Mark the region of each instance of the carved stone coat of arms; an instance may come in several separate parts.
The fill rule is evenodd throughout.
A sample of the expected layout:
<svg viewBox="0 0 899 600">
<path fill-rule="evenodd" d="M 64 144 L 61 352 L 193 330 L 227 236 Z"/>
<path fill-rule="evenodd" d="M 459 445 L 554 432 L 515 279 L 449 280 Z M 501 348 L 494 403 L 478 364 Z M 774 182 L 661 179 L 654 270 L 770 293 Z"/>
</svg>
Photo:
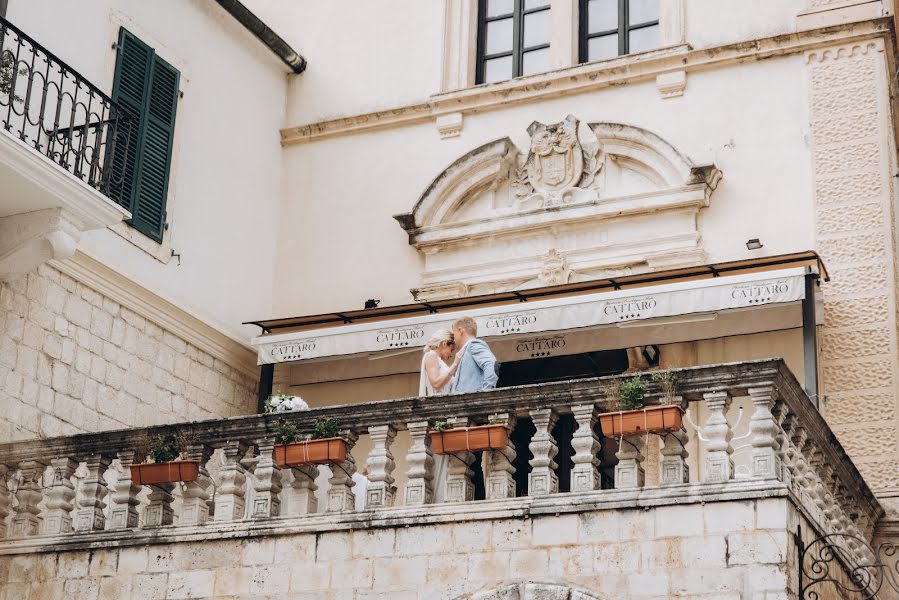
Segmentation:
<svg viewBox="0 0 899 600">
<path fill-rule="evenodd" d="M 583 145 L 578 135 L 579 120 L 570 114 L 561 122 L 549 125 L 534 121 L 527 130 L 531 138 L 531 145 L 523 164 L 519 164 L 513 178 L 513 189 L 516 196 L 521 202 L 538 206 L 550 206 L 575 201 L 582 190 L 592 190 L 591 196 L 595 197 L 596 177 L 602 166 L 603 155 L 598 141 Z"/>
</svg>

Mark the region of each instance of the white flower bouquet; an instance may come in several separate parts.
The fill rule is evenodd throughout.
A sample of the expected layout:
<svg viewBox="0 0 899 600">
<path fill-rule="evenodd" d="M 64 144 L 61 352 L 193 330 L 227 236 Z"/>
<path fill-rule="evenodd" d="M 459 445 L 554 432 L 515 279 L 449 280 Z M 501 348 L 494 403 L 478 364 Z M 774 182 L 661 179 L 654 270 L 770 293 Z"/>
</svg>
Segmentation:
<svg viewBox="0 0 899 600">
<path fill-rule="evenodd" d="M 301 410 L 308 410 L 309 406 L 303 399 L 298 396 L 287 395 L 283 394 L 274 394 L 266 402 L 265 407 L 267 413 L 277 413 Z"/>
</svg>

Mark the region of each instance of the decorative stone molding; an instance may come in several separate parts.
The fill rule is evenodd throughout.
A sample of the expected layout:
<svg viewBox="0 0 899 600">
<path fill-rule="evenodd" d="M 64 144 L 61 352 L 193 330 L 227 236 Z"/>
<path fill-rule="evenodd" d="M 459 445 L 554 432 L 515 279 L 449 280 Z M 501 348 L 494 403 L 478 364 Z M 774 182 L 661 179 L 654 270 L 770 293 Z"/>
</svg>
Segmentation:
<svg viewBox="0 0 899 600">
<path fill-rule="evenodd" d="M 454 600 L 598 600 L 599 598 L 588 591 L 564 584 L 527 581 L 526 582 L 507 584 L 495 589 L 484 590 L 473 594 L 469 593 L 455 597 Z"/>
<path fill-rule="evenodd" d="M 714 166 L 698 167 L 669 144 L 651 132 L 627 125 L 608 123 L 582 124 L 571 114 L 558 124 L 533 123 L 527 128 L 532 142 L 525 154 L 507 138 L 485 144 L 457 160 L 432 182 L 409 213 L 395 216 L 425 260 L 421 286 L 412 292 L 421 301 L 557 284 L 696 264 L 706 258 L 695 217 L 706 206 L 722 175 Z M 662 229 L 668 233 L 661 236 L 647 233 Z"/>
<path fill-rule="evenodd" d="M 664 98 L 671 98 L 678 97 L 683 95 L 686 87 L 686 72 L 681 70 L 661 74 L 656 77 L 656 85 L 663 99 Z"/>
<path fill-rule="evenodd" d="M 452 137 L 456 137 L 460 135 L 463 127 L 463 113 L 455 112 L 439 116 L 436 120 L 436 126 L 441 137 L 444 139 Z"/>
<path fill-rule="evenodd" d="M 29 272 L 51 259 L 61 260 L 71 257 L 75 252 L 82 228 L 77 218 L 63 208 L 49 208 L 0 218 L 0 280 L 8 280 Z"/>
<path fill-rule="evenodd" d="M 801 29 L 807 29 L 824 26 L 873 19 L 883 16 L 884 12 L 884 7 L 881 0 L 808 0 L 808 8 L 797 15 L 797 26 Z"/>
</svg>

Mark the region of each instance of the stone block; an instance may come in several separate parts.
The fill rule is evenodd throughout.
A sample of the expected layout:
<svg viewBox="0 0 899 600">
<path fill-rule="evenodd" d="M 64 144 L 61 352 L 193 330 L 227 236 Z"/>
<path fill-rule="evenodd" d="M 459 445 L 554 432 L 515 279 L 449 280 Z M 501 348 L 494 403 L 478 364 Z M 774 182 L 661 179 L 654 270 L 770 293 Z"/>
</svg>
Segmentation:
<svg viewBox="0 0 899 600">
<path fill-rule="evenodd" d="M 134 576 L 132 580 L 132 595 L 130 600 L 158 600 L 166 597 L 168 575 L 164 573 L 156 574 L 142 574 Z"/>
<path fill-rule="evenodd" d="M 206 598 L 213 595 L 215 580 L 215 571 L 177 571 L 169 574 L 167 585 L 167 590 L 165 598 L 173 600 Z"/>
<path fill-rule="evenodd" d="M 445 551 L 445 545 L 439 541 L 444 540 L 449 540 L 452 533 L 451 525 L 434 525 L 430 526 L 415 526 L 395 529 L 395 556 L 407 556 L 439 554 Z"/>
<path fill-rule="evenodd" d="M 739 600 L 745 584 L 743 567 L 723 569 L 677 569 L 669 572 L 669 587 L 671 597 L 729 598 L 731 594 L 735 594 L 734 598 Z"/>
<path fill-rule="evenodd" d="M 90 351 L 84 348 L 77 348 L 76 353 L 75 362 L 74 366 L 76 371 L 83 374 L 89 374 L 90 372 L 92 355 L 91 355 Z"/>
<path fill-rule="evenodd" d="M 178 569 L 177 562 L 174 545 L 157 545 L 149 549 L 147 571 L 152 573 L 157 572 L 171 572 Z"/>
<path fill-rule="evenodd" d="M 117 574 L 138 574 L 143 572 L 147 569 L 148 563 L 148 547 L 126 547 L 119 550 Z"/>
<path fill-rule="evenodd" d="M 71 366 L 74 364 L 76 349 L 76 345 L 74 341 L 70 339 L 64 339 L 62 342 L 62 347 L 60 360 L 67 365 Z"/>
<path fill-rule="evenodd" d="M 268 565 L 274 563 L 274 555 L 276 543 L 276 538 L 262 538 L 258 539 L 249 539 L 244 542 L 242 553 L 241 564 L 245 566 L 260 565 Z"/>
<path fill-rule="evenodd" d="M 661 506 L 654 509 L 656 524 L 656 537 L 688 536 L 699 535 L 703 534 L 703 506 L 699 504 L 685 505 Z"/>
<path fill-rule="evenodd" d="M 398 587 L 408 587 L 421 586 L 426 582 L 428 557 L 420 556 L 418 557 L 398 557 L 374 559 L 373 566 L 374 579 L 373 584 L 374 589 L 386 590 Z"/>
<path fill-rule="evenodd" d="M 114 577 L 104 577 L 99 580 L 99 589 L 98 600 L 120 600 L 131 597 L 131 579 L 116 576 Z"/>
<path fill-rule="evenodd" d="M 67 298 L 63 314 L 66 319 L 77 326 L 84 328 L 90 328 L 92 308 L 90 304 L 82 299 L 71 295 Z"/>
<path fill-rule="evenodd" d="M 23 377 L 33 380 L 37 378 L 38 351 L 29 347 L 21 346 L 18 350 L 15 366 L 15 370 Z"/>
<path fill-rule="evenodd" d="M 754 507 L 751 501 L 729 501 L 705 504 L 703 509 L 704 525 L 704 531 L 711 534 L 750 530 L 754 528 Z"/>
<path fill-rule="evenodd" d="M 99 337 L 105 341 L 110 339 L 112 332 L 113 317 L 107 312 L 100 308 L 93 308 L 90 329 L 91 333 Z"/>
<path fill-rule="evenodd" d="M 631 540 L 644 540 L 656 537 L 656 516 L 654 510 L 634 509 L 627 509 L 611 512 L 618 518 L 618 532 L 620 541 Z"/>
<path fill-rule="evenodd" d="M 38 324 L 31 322 L 25 322 L 22 343 L 26 347 L 36 350 L 40 349 L 43 339 L 44 331 Z"/>
<path fill-rule="evenodd" d="M 549 575 L 555 579 L 571 580 L 577 577 L 592 575 L 594 571 L 594 548 L 590 546 L 565 546 L 551 549 L 549 556 Z"/>
<path fill-rule="evenodd" d="M 788 587 L 788 578 L 783 565 L 749 565 L 747 575 L 748 588 L 753 592 L 785 592 Z"/>
<path fill-rule="evenodd" d="M 727 555 L 728 549 L 724 536 L 709 536 L 688 538 L 680 540 L 680 550 L 681 566 L 688 569 L 697 569 L 721 567 L 725 567 L 727 563 Z"/>
<path fill-rule="evenodd" d="M 180 570 L 208 570 L 249 564 L 243 561 L 247 548 L 239 542 L 231 540 L 211 540 L 198 543 L 184 544 L 177 544 L 173 546 L 174 560 Z"/>
<path fill-rule="evenodd" d="M 70 325 L 68 321 L 64 317 L 58 316 L 54 320 L 54 331 L 62 337 L 69 337 Z"/>
<path fill-rule="evenodd" d="M 30 595 L 28 597 L 29 600 L 58 600 L 66 597 L 64 589 L 65 580 L 50 580 L 46 581 L 33 582 L 31 585 Z M 112 596 L 104 595 L 103 583 L 101 579 L 98 600 L 118 600 L 123 597 L 128 597 L 122 595 Z M 23 596 L 8 596 L 11 597 L 25 597 Z"/>
<path fill-rule="evenodd" d="M 344 589 L 371 588 L 373 581 L 373 563 L 371 559 L 357 559 L 359 560 L 335 561 L 331 564 L 332 575 L 330 584 L 332 589 Z"/>
<path fill-rule="evenodd" d="M 97 600 L 99 595 L 99 581 L 96 579 L 66 579 L 64 586 L 64 592 L 67 598 L 71 598 L 81 600 Z"/>
<path fill-rule="evenodd" d="M 468 578 L 468 572 L 469 558 L 476 555 L 454 554 L 444 554 L 428 557 L 426 568 L 427 583 L 430 585 L 445 586 L 454 582 L 463 581 Z"/>
<path fill-rule="evenodd" d="M 655 572 L 653 573 L 637 573 L 629 576 L 629 592 L 632 597 L 651 597 L 662 598 L 668 596 L 669 575 L 664 572 Z"/>
<path fill-rule="evenodd" d="M 781 564 L 785 559 L 788 546 L 787 541 L 787 532 L 766 530 L 741 533 L 735 533 L 727 535 L 728 552 L 728 565 Z"/>
<path fill-rule="evenodd" d="M 548 550 L 519 550 L 511 552 L 509 566 L 510 577 L 514 579 L 537 579 L 544 578 L 548 572 Z"/>
<path fill-rule="evenodd" d="M 290 592 L 300 592 L 330 589 L 331 565 L 328 563 L 320 563 L 304 562 L 306 563 L 295 564 L 290 573 Z"/>
<path fill-rule="evenodd" d="M 624 573 L 637 571 L 640 567 L 641 561 L 640 547 L 638 543 L 610 543 L 594 546 L 594 572 L 598 574 L 605 573 Z"/>
<path fill-rule="evenodd" d="M 316 551 L 316 561 L 320 562 L 331 561 L 342 561 L 351 559 L 353 554 L 352 549 L 352 534 L 347 532 L 326 532 L 318 535 Z"/>
<path fill-rule="evenodd" d="M 511 559 L 511 552 L 492 552 L 468 554 L 468 578 L 474 581 L 503 581 L 508 579 Z"/>
<path fill-rule="evenodd" d="M 505 550 L 513 550 L 530 548 L 532 544 L 532 525 L 531 520 L 519 519 L 506 519 L 494 521 L 492 525 L 493 529 L 492 538 L 493 548 Z"/>
<path fill-rule="evenodd" d="M 532 541 L 535 546 L 556 546 L 574 544 L 578 542 L 578 532 L 579 520 L 577 515 L 562 515 L 558 516 L 544 516 L 532 518 L 533 537 Z"/>
<path fill-rule="evenodd" d="M 94 551 L 91 557 L 89 568 L 89 576 L 112 576 L 117 573 L 118 565 L 118 550 L 114 549 L 108 550 L 98 550 Z"/>
<path fill-rule="evenodd" d="M 54 313 L 60 313 L 64 310 L 65 304 L 68 294 L 60 285 L 53 283 L 47 283 L 46 294 L 44 305 L 47 309 Z"/>
<path fill-rule="evenodd" d="M 250 582 L 250 594 L 254 597 L 258 597 L 262 594 L 267 595 L 282 595 L 287 592 L 290 586 L 290 570 L 279 566 L 269 566 L 267 567 L 256 567 L 252 569 L 252 574 Z"/>
<path fill-rule="evenodd" d="M 44 339 L 42 345 L 42 351 L 53 359 L 61 359 L 62 347 L 62 341 L 59 335 L 53 332 L 46 332 L 44 335 Z"/>
<path fill-rule="evenodd" d="M 391 528 L 379 528 L 377 529 L 367 529 L 353 532 L 353 556 L 357 558 L 389 557 L 394 555 L 395 529 Z"/>
<path fill-rule="evenodd" d="M 787 502 L 783 499 L 761 499 L 756 501 L 756 527 L 759 529 L 786 529 L 788 525 Z"/>
<path fill-rule="evenodd" d="M 274 560 L 275 564 L 283 564 L 294 565 L 302 563 L 310 563 L 315 561 L 315 535 L 310 534 L 308 535 L 302 535 L 276 538 L 275 543 Z"/>
<path fill-rule="evenodd" d="M 491 525 L 489 521 L 458 523 L 453 525 L 453 537 L 452 546 L 456 552 L 473 552 L 485 550 L 490 547 L 491 529 Z"/>
<path fill-rule="evenodd" d="M 11 369 L 15 367 L 17 358 L 18 348 L 16 341 L 9 337 L 4 337 L 0 343 L 0 366 L 4 366 Z"/>
<path fill-rule="evenodd" d="M 57 570 L 56 557 L 52 555 L 28 554 L 24 555 L 12 556 L 9 562 L 7 582 L 31 582 L 52 579 L 57 576 Z M 67 576 L 64 572 L 62 575 Z"/>
</svg>

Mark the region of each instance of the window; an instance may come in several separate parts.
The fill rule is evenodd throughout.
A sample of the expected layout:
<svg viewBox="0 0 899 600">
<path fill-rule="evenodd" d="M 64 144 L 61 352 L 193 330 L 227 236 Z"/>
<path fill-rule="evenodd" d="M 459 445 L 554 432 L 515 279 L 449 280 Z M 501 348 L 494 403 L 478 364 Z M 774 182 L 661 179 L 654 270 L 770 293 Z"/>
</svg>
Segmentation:
<svg viewBox="0 0 899 600">
<path fill-rule="evenodd" d="M 156 241 L 161 243 L 166 221 L 166 204 L 178 92 L 179 72 L 156 55 L 155 51 L 122 27 L 120 31 L 113 94 L 113 99 L 133 120 L 129 144 L 116 144 L 114 157 L 116 173 L 125 173 L 122 181 L 112 183 L 121 187 L 122 205 L 132 213 L 131 226 Z"/>
<path fill-rule="evenodd" d="M 478 55 L 476 74 L 476 83 L 489 83 L 507 80 L 515 77 L 548 71 L 550 67 L 550 41 L 552 33 L 552 21 L 550 9 L 550 0 L 481 0 L 479 4 Z"/>
<path fill-rule="evenodd" d="M 658 47 L 660 37 L 658 0 L 581 0 L 580 21 L 580 62 L 590 62 L 648 50 Z"/>
</svg>

